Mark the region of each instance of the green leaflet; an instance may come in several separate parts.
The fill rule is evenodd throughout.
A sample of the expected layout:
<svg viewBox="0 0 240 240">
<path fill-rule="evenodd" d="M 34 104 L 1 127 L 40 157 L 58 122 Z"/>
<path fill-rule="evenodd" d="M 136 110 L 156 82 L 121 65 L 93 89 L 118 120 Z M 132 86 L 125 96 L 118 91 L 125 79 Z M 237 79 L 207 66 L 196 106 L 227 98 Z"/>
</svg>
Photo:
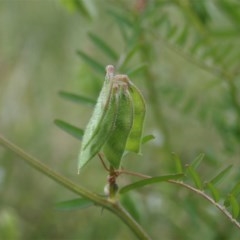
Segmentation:
<svg viewBox="0 0 240 240">
<path fill-rule="evenodd" d="M 236 218 L 238 217 L 240 209 L 238 202 L 234 195 L 229 195 L 229 200 L 232 210 L 232 214 L 233 218 L 237 219 Z"/>
<path fill-rule="evenodd" d="M 119 168 L 122 157 L 124 153 L 127 140 L 132 127 L 133 121 L 133 107 L 131 97 L 128 91 L 123 88 L 125 87 L 121 87 L 121 88 L 116 95 L 118 106 L 118 110 L 116 119 L 115 124 L 115 128 L 103 148 L 103 151 L 105 156 L 112 166 L 117 169 Z"/>
<path fill-rule="evenodd" d="M 216 187 L 210 182 L 208 182 L 207 181 L 206 186 L 209 190 L 215 202 L 219 202 L 220 198 L 220 194 Z"/>
<path fill-rule="evenodd" d="M 126 145 L 126 150 L 138 153 L 140 152 L 142 137 L 143 126 L 144 122 L 146 109 L 145 104 L 145 102 L 141 93 L 136 86 L 132 83 L 130 83 L 130 87 L 129 89 L 132 99 L 133 103 L 134 111 L 133 125 Z"/>
<path fill-rule="evenodd" d="M 56 203 L 55 207 L 56 207 L 57 210 L 70 210 L 83 209 L 94 205 L 94 202 L 90 201 L 89 199 L 83 198 L 76 198 L 78 199 L 73 199 Z"/>
<path fill-rule="evenodd" d="M 85 130 L 83 138 L 81 150 L 79 156 L 78 170 L 79 170 L 100 151 L 102 151 L 112 167 L 118 169 L 125 151 L 125 150 L 139 153 L 142 137 L 142 131 L 145 114 L 145 105 L 144 100 L 139 90 L 130 81 L 126 75 L 114 75 L 114 66 L 110 65 L 106 67 L 106 75 L 104 84 L 99 96 L 91 118 Z"/>
<path fill-rule="evenodd" d="M 57 119 L 53 122 L 56 124 L 56 125 L 64 131 L 68 133 L 74 137 L 78 139 L 82 140 L 82 139 L 84 132 L 83 130 L 72 125 L 64 121 Z"/>
<path fill-rule="evenodd" d="M 152 177 L 146 179 L 140 180 L 138 181 L 125 186 L 124 187 L 120 189 L 119 193 L 122 194 L 124 194 L 129 191 L 143 186 L 152 184 L 166 181 L 176 179 L 182 178 L 183 176 L 183 174 L 181 173 L 177 174 L 164 175 L 160 176 Z"/>
</svg>

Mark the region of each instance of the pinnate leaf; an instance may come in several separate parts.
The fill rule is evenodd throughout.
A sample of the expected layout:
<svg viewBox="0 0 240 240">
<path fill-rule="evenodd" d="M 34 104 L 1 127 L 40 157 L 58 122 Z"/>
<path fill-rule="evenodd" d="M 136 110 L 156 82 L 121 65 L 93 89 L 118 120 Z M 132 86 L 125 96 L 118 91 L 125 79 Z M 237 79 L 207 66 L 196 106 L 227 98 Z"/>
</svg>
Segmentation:
<svg viewBox="0 0 240 240">
<path fill-rule="evenodd" d="M 219 202 L 220 198 L 220 194 L 219 192 L 214 185 L 210 182 L 209 182 L 205 184 L 207 185 L 206 186 L 209 190 L 210 191 L 213 198 L 215 202 Z"/>
<path fill-rule="evenodd" d="M 100 72 L 98 73 L 103 74 L 104 72 L 104 66 L 95 60 L 94 59 L 83 52 L 79 50 L 78 49 L 77 53 L 85 62 L 97 72 Z"/>
<path fill-rule="evenodd" d="M 147 135 L 142 138 L 142 140 L 141 144 L 144 144 L 150 141 L 155 139 L 155 136 L 151 134 L 149 135 Z"/>
<path fill-rule="evenodd" d="M 139 222 L 140 220 L 140 215 L 139 211 L 137 207 L 138 205 L 131 196 L 130 194 L 123 194 L 125 195 L 121 195 L 120 202 L 121 200 L 121 203 L 128 212 L 132 215 L 135 220 Z"/>
<path fill-rule="evenodd" d="M 81 14 L 82 15 L 89 19 L 91 19 L 91 15 L 85 2 L 86 1 L 80 0 L 62 0 L 62 3 L 70 10 L 78 10 Z"/>
<path fill-rule="evenodd" d="M 237 218 L 239 214 L 239 204 L 236 198 L 234 197 L 236 196 L 230 195 L 229 196 L 229 202 L 232 210 L 232 214 L 234 218 Z"/>
<path fill-rule="evenodd" d="M 73 102 L 85 104 L 92 106 L 94 106 L 96 103 L 96 101 L 92 99 L 79 95 L 63 91 L 60 91 L 59 94 L 62 98 L 69 100 Z"/>
<path fill-rule="evenodd" d="M 175 163 L 176 171 L 180 173 L 184 172 L 183 171 L 182 163 L 180 158 L 179 157 L 176 153 L 172 153 L 172 157 Z"/>
<path fill-rule="evenodd" d="M 68 123 L 64 121 L 56 119 L 54 122 L 57 126 L 74 137 L 80 140 L 82 140 L 82 139 L 84 132 L 83 130 Z"/>
<path fill-rule="evenodd" d="M 202 161 L 205 155 L 204 153 L 200 153 L 193 161 L 191 164 L 191 167 L 195 169 L 197 169 L 200 164 Z"/>
<path fill-rule="evenodd" d="M 118 57 L 117 53 L 103 40 L 96 35 L 92 33 L 89 33 L 89 36 L 90 38 L 99 48 L 101 50 L 112 60 L 117 61 Z"/>
<path fill-rule="evenodd" d="M 192 179 L 195 185 L 198 189 L 202 189 L 203 187 L 203 185 L 201 179 L 199 175 L 194 168 L 190 165 L 188 166 L 187 167 L 187 172 L 188 174 Z"/>
<path fill-rule="evenodd" d="M 134 68 L 127 72 L 128 76 L 132 77 L 138 74 L 139 73 L 140 73 L 145 69 L 147 68 L 145 67 L 149 66 L 145 63 L 141 63 L 143 64 L 140 64 Z"/>
<path fill-rule="evenodd" d="M 121 57 L 122 60 L 120 64 L 119 69 L 123 69 L 126 65 L 127 66 L 130 61 L 135 55 L 136 54 L 137 54 L 141 46 L 142 45 L 136 44 L 138 45 L 134 45 L 122 56 Z"/>
<path fill-rule="evenodd" d="M 210 182 L 215 185 L 216 184 L 223 180 L 224 177 L 228 174 L 232 167 L 232 165 L 230 165 L 228 166 L 221 171 L 214 177 L 208 182 Z"/>
<path fill-rule="evenodd" d="M 59 202 L 55 205 L 56 209 L 61 210 L 73 210 L 86 208 L 94 205 L 94 201 L 93 203 L 91 200 L 84 198 L 76 198 L 78 199 L 73 199 L 65 201 Z"/>
<path fill-rule="evenodd" d="M 131 190 L 132 190 L 148 185 L 152 184 L 166 181 L 171 180 L 175 180 L 180 178 L 184 175 L 182 174 L 172 174 L 168 175 L 164 175 L 155 177 L 152 177 L 142 180 L 136 182 L 123 187 L 124 188 L 121 188 L 119 192 L 122 194 L 123 194 Z"/>
<path fill-rule="evenodd" d="M 231 191 L 230 194 L 236 196 L 237 197 L 239 195 L 240 191 L 240 182 L 237 182 Z"/>
</svg>

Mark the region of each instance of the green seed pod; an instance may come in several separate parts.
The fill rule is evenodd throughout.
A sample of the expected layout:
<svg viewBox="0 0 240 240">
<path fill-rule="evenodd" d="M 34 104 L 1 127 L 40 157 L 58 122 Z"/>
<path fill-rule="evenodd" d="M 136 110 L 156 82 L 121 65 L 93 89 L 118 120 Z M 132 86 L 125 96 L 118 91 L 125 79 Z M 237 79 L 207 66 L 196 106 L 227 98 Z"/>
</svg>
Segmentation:
<svg viewBox="0 0 240 240">
<path fill-rule="evenodd" d="M 125 150 L 139 153 L 141 143 L 142 131 L 145 115 L 145 105 L 144 100 L 140 92 L 128 78 L 126 75 L 114 75 L 114 66 L 110 65 L 106 67 L 107 71 L 104 84 L 91 118 L 86 128 L 83 138 L 81 150 L 79 156 L 78 170 L 79 170 L 100 151 L 103 150 L 106 158 L 114 169 L 118 169 L 121 163 Z"/>
<path fill-rule="evenodd" d="M 86 163 L 98 153 L 103 145 L 107 139 L 111 131 L 113 130 L 116 117 L 117 108 L 116 99 L 113 93 L 114 91 L 113 86 L 112 88 L 113 83 L 106 78 L 104 85 L 100 94 L 98 100 L 91 118 L 86 128 L 83 138 L 82 145 L 79 157 L 78 169 L 80 170 Z"/>
<path fill-rule="evenodd" d="M 109 81 L 110 80 L 106 78 L 102 89 L 99 96 L 91 118 L 85 130 L 85 131 L 82 144 L 82 147 L 84 150 L 95 136 L 99 130 L 99 123 L 101 123 L 104 119 L 106 115 L 106 111 L 108 111 L 110 106 L 109 107 L 110 98 L 111 100 L 113 94 L 112 87 L 113 83 Z"/>
<path fill-rule="evenodd" d="M 117 107 L 114 96 L 112 96 L 110 102 L 109 106 L 102 121 L 98 122 L 95 134 L 94 134 L 92 139 L 88 143 L 87 145 L 82 147 L 83 148 L 80 154 L 79 159 L 79 169 L 81 168 L 98 153 L 108 138 L 111 132 L 112 131 L 113 131 L 115 126 L 114 125 L 116 118 Z"/>
<path fill-rule="evenodd" d="M 145 117 L 146 110 L 145 103 L 144 99 L 141 93 L 136 86 L 132 83 L 130 83 L 129 92 L 130 92 L 133 103 L 134 110 L 133 119 L 133 124 L 126 146 L 126 150 L 131 152 L 140 153 L 143 128 Z"/>
<path fill-rule="evenodd" d="M 127 140 L 132 127 L 133 119 L 133 109 L 132 100 L 130 95 L 128 89 L 125 88 L 125 86 L 117 86 L 117 88 L 121 88 L 116 90 L 116 95 L 115 95 L 118 108 L 115 124 L 115 129 L 111 133 L 107 141 L 103 147 L 103 151 L 106 158 L 115 169 L 118 169 L 120 165 L 122 157 L 124 153 Z"/>
</svg>

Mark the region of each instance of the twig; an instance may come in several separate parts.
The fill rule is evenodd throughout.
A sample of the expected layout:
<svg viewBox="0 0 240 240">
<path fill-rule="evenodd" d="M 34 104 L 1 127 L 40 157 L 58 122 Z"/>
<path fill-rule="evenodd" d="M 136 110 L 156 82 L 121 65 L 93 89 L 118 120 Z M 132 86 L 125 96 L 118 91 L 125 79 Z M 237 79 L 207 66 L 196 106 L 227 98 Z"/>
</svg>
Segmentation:
<svg viewBox="0 0 240 240">
<path fill-rule="evenodd" d="M 230 212 L 222 205 L 218 203 L 212 198 L 203 191 L 195 188 L 181 181 L 171 180 L 167 180 L 167 182 L 178 185 L 187 189 L 199 195 L 204 198 L 209 202 L 219 209 L 232 223 L 240 229 L 240 222 L 233 218 Z M 121 174 L 123 174 L 121 173 L 127 174 L 145 179 L 151 178 L 151 176 L 136 172 L 134 172 L 126 170 L 122 170 L 118 172 Z"/>
<path fill-rule="evenodd" d="M 102 164 L 106 171 L 110 172 L 110 170 L 106 165 L 103 159 L 103 157 L 101 153 L 98 153 L 98 156 Z"/>
<path fill-rule="evenodd" d="M 168 180 L 169 184 L 170 183 L 176 184 L 188 189 L 193 192 L 201 196 L 207 200 L 207 201 L 211 203 L 221 211 L 232 223 L 240 229 L 240 224 L 237 220 L 233 218 L 230 212 L 222 205 L 214 201 L 214 199 L 213 199 L 204 192 L 201 190 L 195 188 L 183 182 L 174 180 Z"/>
<path fill-rule="evenodd" d="M 0 134 L 0 145 L 1 145 L 13 152 L 32 167 L 49 177 L 61 185 L 73 192 L 77 194 L 94 202 L 95 204 L 107 209 L 112 212 L 120 218 L 121 218 L 123 222 L 127 225 L 138 238 L 144 240 L 149 240 L 151 239 L 148 235 L 143 229 L 132 217 L 119 203 L 118 201 L 111 201 L 94 193 L 89 191 L 82 187 L 77 185 L 62 175 L 54 171 L 44 164 L 37 159 L 28 154 L 23 150 L 2 136 Z"/>
<path fill-rule="evenodd" d="M 232 102 L 238 116 L 239 121 L 240 119 L 240 104 L 238 101 L 237 92 L 237 88 L 233 80 L 235 76 L 235 75 L 230 73 L 226 71 L 222 68 L 218 68 L 213 66 L 210 66 L 200 61 L 183 51 L 175 45 L 171 44 L 160 36 L 160 34 L 156 35 L 156 32 L 152 32 L 152 35 L 159 40 L 160 39 L 161 41 L 167 48 L 176 53 L 183 58 L 189 62 L 196 65 L 197 66 L 203 70 L 219 78 L 224 80 L 227 84 L 228 85 L 231 96 Z"/>
</svg>

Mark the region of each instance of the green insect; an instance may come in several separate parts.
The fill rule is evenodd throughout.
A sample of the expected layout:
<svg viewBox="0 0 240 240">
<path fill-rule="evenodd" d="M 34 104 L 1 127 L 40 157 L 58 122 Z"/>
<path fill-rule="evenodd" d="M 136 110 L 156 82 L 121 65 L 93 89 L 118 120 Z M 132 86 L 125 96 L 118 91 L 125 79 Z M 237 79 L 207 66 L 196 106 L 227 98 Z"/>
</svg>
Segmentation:
<svg viewBox="0 0 240 240">
<path fill-rule="evenodd" d="M 120 167 L 122 158 L 126 151 L 131 151 L 136 153 L 140 153 L 142 134 L 146 108 L 145 107 L 145 103 L 142 95 L 138 89 L 129 79 L 127 75 L 121 75 L 119 74 L 115 75 L 115 71 L 113 65 L 108 65 L 106 68 L 106 75 L 104 83 L 91 118 L 86 127 L 79 156 L 78 171 L 89 162 L 94 156 L 100 152 L 104 153 L 105 157 L 113 168 L 117 169 Z"/>
</svg>

